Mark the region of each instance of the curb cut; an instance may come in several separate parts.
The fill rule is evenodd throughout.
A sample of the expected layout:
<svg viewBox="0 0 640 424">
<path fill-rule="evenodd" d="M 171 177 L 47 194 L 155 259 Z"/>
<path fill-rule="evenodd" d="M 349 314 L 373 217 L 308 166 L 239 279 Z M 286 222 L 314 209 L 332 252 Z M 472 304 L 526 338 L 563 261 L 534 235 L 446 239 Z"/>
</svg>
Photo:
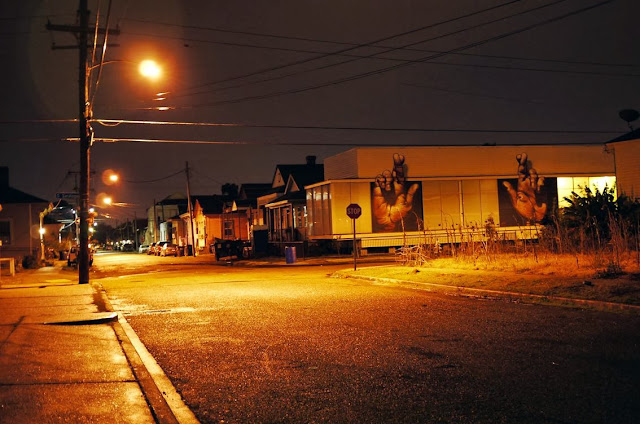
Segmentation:
<svg viewBox="0 0 640 424">
<path fill-rule="evenodd" d="M 586 306 L 597 309 L 604 310 L 619 310 L 630 311 L 640 313 L 640 305 L 635 305 L 602 301 L 561 297 L 555 296 L 531 294 L 503 291 L 480 289 L 463 287 L 432 283 L 419 282 L 389 278 L 353 275 L 339 271 L 333 274 L 333 278 L 358 279 L 379 283 L 401 285 L 410 285 L 414 288 L 430 288 L 452 292 L 453 291 L 460 295 L 480 297 L 495 296 L 501 297 L 509 299 L 513 298 L 530 301 L 539 304 L 543 301 L 550 302 L 558 302 L 557 306 L 563 306 L 560 304 L 567 304 L 575 306 Z"/>
</svg>

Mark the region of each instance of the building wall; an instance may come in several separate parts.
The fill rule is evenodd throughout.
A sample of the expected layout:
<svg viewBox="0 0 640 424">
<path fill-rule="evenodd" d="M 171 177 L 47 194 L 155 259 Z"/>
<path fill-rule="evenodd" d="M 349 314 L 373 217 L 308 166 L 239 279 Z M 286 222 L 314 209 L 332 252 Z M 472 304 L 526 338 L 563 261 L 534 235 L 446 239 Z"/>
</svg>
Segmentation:
<svg viewBox="0 0 640 424">
<path fill-rule="evenodd" d="M 612 154 L 606 152 L 603 145 L 522 145 L 518 146 L 440 146 L 355 148 L 348 151 L 325 159 L 325 180 L 356 178 L 374 178 L 384 170 L 393 169 L 393 153 L 400 153 L 404 154 L 408 178 L 435 177 L 478 177 L 483 176 L 508 177 L 515 175 L 517 168 L 516 155 L 526 152 L 532 162 L 534 168 L 543 175 L 553 176 L 572 175 L 578 172 L 585 175 L 614 174 L 614 159 Z"/>
<path fill-rule="evenodd" d="M 356 221 L 356 231 L 363 242 L 363 247 L 402 245 L 405 241 L 405 232 L 417 237 L 424 231 L 447 233 L 466 231 L 482 231 L 486 225 L 495 225 L 504 233 L 522 231 L 521 225 L 534 222 L 517 215 L 512 196 L 506 186 L 517 187 L 518 163 L 515 155 L 526 153 L 532 165 L 545 180 L 538 195 L 537 205 L 545 207 L 546 215 L 555 209 L 561 196 L 567 196 L 579 186 L 601 186 L 615 184 L 613 155 L 605 152 L 602 145 L 566 146 L 442 147 L 378 148 L 357 148 L 326 159 L 327 181 L 307 187 L 307 208 L 309 216 L 309 237 L 314 238 L 347 238 L 353 233 L 352 220 L 346 216 L 346 207 L 352 203 L 360 204 L 363 214 Z M 412 211 L 395 226 L 381 227 L 380 216 L 375 217 L 374 192 L 376 176 L 386 169 L 394 169 L 394 152 L 405 156 L 406 185 L 404 191 L 413 193 Z"/>
<path fill-rule="evenodd" d="M 618 192 L 633 198 L 640 198 L 640 139 L 613 143 L 608 146 L 614 151 L 618 189 Z"/>
<path fill-rule="evenodd" d="M 9 204 L 7 203 L 2 205 L 2 209 L 0 212 L 0 222 L 3 222 L 3 227 L 8 226 L 10 233 L 9 239 L 4 239 L 0 251 L 1 257 L 13 257 L 17 258 L 25 256 L 38 249 L 40 245 L 39 237 L 39 213 L 49 206 L 47 203 L 25 203 Z"/>
<path fill-rule="evenodd" d="M 162 229 L 158 222 L 162 223 L 173 217 L 178 215 L 179 209 L 177 205 L 165 205 L 157 204 L 154 209 L 153 206 L 147 209 L 147 217 L 148 223 L 144 243 L 149 244 L 156 242 L 163 241 L 171 239 L 171 235 L 166 232 L 162 233 Z"/>
</svg>

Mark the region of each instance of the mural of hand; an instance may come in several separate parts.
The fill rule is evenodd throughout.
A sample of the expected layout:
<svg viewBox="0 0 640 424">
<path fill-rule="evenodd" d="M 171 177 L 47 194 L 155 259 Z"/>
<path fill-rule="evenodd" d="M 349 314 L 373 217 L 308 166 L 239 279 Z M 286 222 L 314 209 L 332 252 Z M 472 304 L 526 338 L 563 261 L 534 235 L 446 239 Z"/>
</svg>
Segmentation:
<svg viewBox="0 0 640 424">
<path fill-rule="evenodd" d="M 413 199 L 415 194 L 419 187 L 419 184 L 414 184 L 407 188 L 406 183 L 404 167 L 405 156 L 397 153 L 393 155 L 394 164 L 393 171 L 385 170 L 376 177 L 376 182 L 373 192 L 373 212 L 376 223 L 380 225 L 384 230 L 389 231 L 396 229 L 397 224 L 410 212 L 413 206 Z"/>
<path fill-rule="evenodd" d="M 506 181 L 503 184 L 509 193 L 512 204 L 516 211 L 524 218 L 533 222 L 540 222 L 545 217 L 547 210 L 547 203 L 537 203 L 541 200 L 537 199 L 544 182 L 544 177 L 539 177 L 536 170 L 529 167 L 527 154 L 523 153 L 516 156 L 518 164 L 518 180 L 516 189 L 513 188 L 512 184 Z"/>
</svg>

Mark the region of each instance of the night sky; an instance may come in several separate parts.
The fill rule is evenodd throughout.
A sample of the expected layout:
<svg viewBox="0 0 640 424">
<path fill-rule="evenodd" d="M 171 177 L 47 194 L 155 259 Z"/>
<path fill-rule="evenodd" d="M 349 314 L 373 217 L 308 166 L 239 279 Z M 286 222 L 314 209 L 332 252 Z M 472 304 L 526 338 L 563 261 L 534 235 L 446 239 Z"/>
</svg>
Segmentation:
<svg viewBox="0 0 640 424">
<path fill-rule="evenodd" d="M 118 62 L 105 65 L 93 104 L 95 119 L 239 124 L 234 127 L 137 124 L 92 124 L 97 138 L 167 140 L 181 143 L 96 142 L 92 148 L 93 196 L 108 191 L 116 201 L 132 205 L 112 213 L 120 218 L 140 214 L 156 200 L 186 190 L 185 161 L 192 167 L 192 194 L 216 194 L 223 183 L 269 183 L 277 163 L 303 163 L 306 155 L 316 155 L 320 160 L 358 144 L 413 145 L 580 143 L 601 143 L 628 131 L 628 125 L 617 116 L 620 109 L 639 108 L 640 70 L 638 55 L 640 1 L 550 0 L 492 1 L 484 0 L 304 1 L 213 1 L 113 0 L 108 24 L 122 33 L 107 40 L 120 46 L 107 48 L 105 60 Z M 2 91 L 0 126 L 0 166 L 9 166 L 11 186 L 52 201 L 56 192 L 71 191 L 74 185 L 73 171 L 79 171 L 79 145 L 62 139 L 78 137 L 78 124 L 45 122 L 78 118 L 78 49 L 51 49 L 78 44 L 72 34 L 48 31 L 45 24 L 76 24 L 77 0 L 0 2 Z M 153 84 L 138 76 L 133 62 L 151 57 L 162 63 L 166 75 Z M 98 176 L 107 169 L 118 170 L 124 179 L 118 187 L 105 189 Z M 109 0 L 100 1 L 100 26 L 106 25 Z M 90 0 L 91 21 L 94 25 L 99 2 Z M 168 92 L 165 100 L 153 100 L 159 92 Z M 212 142 L 239 142 L 247 144 L 216 144 Z M 207 144 L 190 144 L 186 141 L 203 141 Z"/>
</svg>

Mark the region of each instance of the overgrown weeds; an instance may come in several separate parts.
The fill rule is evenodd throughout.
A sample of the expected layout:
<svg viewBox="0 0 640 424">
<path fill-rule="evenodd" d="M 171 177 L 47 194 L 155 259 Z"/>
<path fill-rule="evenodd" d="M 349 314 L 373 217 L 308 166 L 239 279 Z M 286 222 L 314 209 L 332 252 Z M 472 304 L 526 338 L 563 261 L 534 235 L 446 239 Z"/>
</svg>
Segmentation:
<svg viewBox="0 0 640 424">
<path fill-rule="evenodd" d="M 640 202 L 622 195 L 616 198 L 612 190 L 605 187 L 602 192 L 585 188 L 582 194 L 574 193 L 566 200 L 570 206 L 561 209 L 543 224 L 506 231 L 499 228 L 491 216 L 481 225 L 475 223 L 465 226 L 449 222 L 437 231 L 429 231 L 420 221 L 422 237 L 419 244 L 402 246 L 397 252 L 397 261 L 405 265 L 418 267 L 427 265 L 433 267 L 445 262 L 447 267 L 455 267 L 520 272 L 534 271 L 546 274 L 558 271 L 578 275 L 593 275 L 597 278 L 613 278 L 624 273 L 640 270 Z"/>
</svg>

